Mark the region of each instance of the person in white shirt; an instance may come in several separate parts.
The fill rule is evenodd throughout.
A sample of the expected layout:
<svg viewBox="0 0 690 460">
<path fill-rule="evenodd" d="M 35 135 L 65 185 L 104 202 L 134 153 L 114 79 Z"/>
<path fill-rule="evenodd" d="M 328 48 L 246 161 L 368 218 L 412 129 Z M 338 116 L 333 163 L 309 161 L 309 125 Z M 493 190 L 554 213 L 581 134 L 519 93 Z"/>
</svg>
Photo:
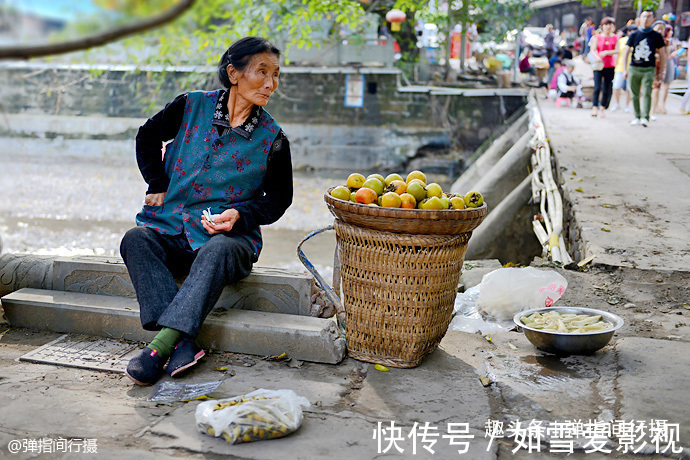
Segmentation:
<svg viewBox="0 0 690 460">
<path fill-rule="evenodd" d="M 565 69 L 558 77 L 557 81 L 558 97 L 561 98 L 568 98 L 572 106 L 572 101 L 575 96 L 581 97 L 582 95 L 581 84 L 578 78 L 573 74 L 574 68 L 574 61 L 567 59 L 563 61 Z"/>
</svg>

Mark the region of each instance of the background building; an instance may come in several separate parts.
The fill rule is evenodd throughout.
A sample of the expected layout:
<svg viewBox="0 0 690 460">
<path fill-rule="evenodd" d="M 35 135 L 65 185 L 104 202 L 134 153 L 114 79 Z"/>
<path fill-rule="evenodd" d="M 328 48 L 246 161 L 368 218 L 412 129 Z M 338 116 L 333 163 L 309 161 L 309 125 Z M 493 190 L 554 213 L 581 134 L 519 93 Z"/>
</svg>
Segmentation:
<svg viewBox="0 0 690 460">
<path fill-rule="evenodd" d="M 596 6 L 584 6 L 581 1 L 561 0 L 536 0 L 530 5 L 535 11 L 529 21 L 530 25 L 543 26 L 550 23 L 562 31 L 565 38 L 571 41 L 576 37 L 580 26 L 586 17 L 591 17 L 597 25 L 604 16 L 611 16 L 615 18 L 618 29 L 626 24 L 628 20 L 636 18 L 637 13 L 637 3 L 632 0 L 613 0 L 611 5 L 606 7 Z M 676 14 L 675 29 L 675 36 L 683 40 L 687 40 L 690 33 L 690 0 L 662 0 L 657 11 L 657 17 L 661 18 L 664 14 L 671 13 Z"/>
</svg>

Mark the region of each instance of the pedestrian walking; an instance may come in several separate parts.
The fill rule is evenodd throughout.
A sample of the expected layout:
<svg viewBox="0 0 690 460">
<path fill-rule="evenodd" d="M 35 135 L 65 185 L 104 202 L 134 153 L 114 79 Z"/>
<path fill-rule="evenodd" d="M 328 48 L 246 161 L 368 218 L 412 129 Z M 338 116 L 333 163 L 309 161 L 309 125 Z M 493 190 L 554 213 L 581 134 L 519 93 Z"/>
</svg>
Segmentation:
<svg viewBox="0 0 690 460">
<path fill-rule="evenodd" d="M 280 51 L 265 39 L 257 37 L 245 37 L 232 44 L 221 57 L 218 67 L 218 76 L 224 88 L 212 91 L 192 91 L 178 97 L 146 122 L 139 130 L 136 140 L 137 162 L 148 187 L 143 208 L 136 218 L 137 227 L 127 231 L 122 240 L 120 250 L 130 275 L 140 307 L 140 319 L 144 329 L 160 331 L 146 348 L 129 362 L 125 374 L 137 384 L 148 385 L 156 382 L 165 370 L 173 378 L 195 365 L 205 354 L 195 341 L 204 320 L 219 298 L 224 286 L 248 276 L 262 248 L 262 240 L 259 226 L 277 221 L 292 202 L 292 169 L 289 143 L 279 125 L 264 108 L 278 86 Z M 181 276 L 187 276 L 179 289 L 175 279 Z M 162 144 L 167 141 L 165 157 L 161 157 Z"/>
<path fill-rule="evenodd" d="M 663 36 L 666 44 L 666 51 L 667 55 L 666 64 L 666 78 L 661 83 L 657 103 L 654 112 L 658 114 L 667 114 L 666 103 L 671 83 L 676 77 L 676 62 L 678 51 L 673 41 L 673 27 L 667 24 L 666 24 Z"/>
<path fill-rule="evenodd" d="M 688 59 L 686 67 L 686 77 L 688 85 L 688 88 L 685 93 L 681 100 L 680 111 L 681 115 L 690 115 L 690 59 Z M 686 53 L 689 50 L 684 49 Z"/>
<path fill-rule="evenodd" d="M 582 54 L 586 56 L 589 52 L 589 42 L 591 38 L 592 33 L 594 29 L 593 22 L 591 18 L 588 16 L 580 27 L 579 31 L 579 35 L 582 43 Z"/>
<path fill-rule="evenodd" d="M 656 120 L 657 108 L 659 97 L 661 87 L 665 78 L 661 76 L 661 65 L 657 49 L 655 68 L 655 77 L 652 86 L 652 92 L 650 114 L 650 121 Z M 663 37 L 665 32 L 665 22 L 660 20 L 654 22 L 652 28 Z M 670 59 L 666 59 L 667 63 Z"/>
<path fill-rule="evenodd" d="M 621 35 L 618 40 L 618 53 L 612 86 L 614 103 L 610 111 L 614 111 L 621 107 L 620 102 L 621 93 L 625 91 L 625 100 L 624 111 L 628 113 L 631 96 L 628 90 L 627 80 L 624 76 L 626 64 L 623 60 L 629 36 L 633 31 L 637 30 L 637 26 L 634 24 L 629 24 L 621 29 Z"/>
<path fill-rule="evenodd" d="M 555 34 L 554 29 L 552 24 L 547 24 L 546 27 L 547 33 L 544 38 L 545 47 L 547 55 L 549 59 L 554 55 L 555 49 L 554 44 L 555 38 Z"/>
<path fill-rule="evenodd" d="M 624 77 L 628 78 L 632 95 L 633 108 L 635 113 L 635 118 L 631 121 L 632 125 L 648 126 L 651 106 L 651 100 L 652 84 L 655 77 L 656 61 L 655 54 L 658 50 L 661 72 L 665 78 L 665 63 L 666 59 L 665 44 L 662 36 L 651 28 L 654 18 L 654 12 L 647 10 L 642 13 L 640 19 L 641 27 L 630 35 L 624 56 L 624 62 L 626 66 Z M 640 108 L 640 91 L 642 87 L 644 102 Z M 628 56 L 632 53 L 629 66 L 627 62 Z"/>
<path fill-rule="evenodd" d="M 592 108 L 592 116 L 605 118 L 605 111 L 609 106 L 612 94 L 612 85 L 615 71 L 616 57 L 618 52 L 617 43 L 618 38 L 615 34 L 615 22 L 613 18 L 609 17 L 604 17 L 601 21 L 601 32 L 592 38 L 593 47 L 591 51 L 596 60 L 593 69 L 597 63 L 597 68 L 593 72 L 594 84 Z"/>
</svg>

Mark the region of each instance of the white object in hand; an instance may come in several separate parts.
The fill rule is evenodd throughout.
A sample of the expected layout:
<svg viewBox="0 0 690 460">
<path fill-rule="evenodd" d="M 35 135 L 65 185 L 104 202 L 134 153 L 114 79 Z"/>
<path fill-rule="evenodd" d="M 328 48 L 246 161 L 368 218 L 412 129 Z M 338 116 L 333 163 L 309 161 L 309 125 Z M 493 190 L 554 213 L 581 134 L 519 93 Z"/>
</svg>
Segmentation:
<svg viewBox="0 0 690 460">
<path fill-rule="evenodd" d="M 217 223 L 213 220 L 216 218 L 220 216 L 220 215 L 215 214 L 211 214 L 210 207 L 208 208 L 202 212 L 202 214 L 207 220 L 207 221 L 213 225 L 217 225 Z"/>
</svg>

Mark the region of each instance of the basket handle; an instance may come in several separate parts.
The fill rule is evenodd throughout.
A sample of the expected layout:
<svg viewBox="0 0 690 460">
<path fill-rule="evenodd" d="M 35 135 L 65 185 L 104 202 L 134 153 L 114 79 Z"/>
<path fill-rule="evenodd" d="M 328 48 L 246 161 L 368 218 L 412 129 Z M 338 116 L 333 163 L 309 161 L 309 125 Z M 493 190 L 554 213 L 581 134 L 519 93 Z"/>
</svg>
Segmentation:
<svg viewBox="0 0 690 460">
<path fill-rule="evenodd" d="M 312 231 L 301 240 L 297 247 L 297 255 L 299 259 L 305 267 L 314 277 L 317 283 L 324 291 L 327 297 L 333 304 L 338 312 L 338 316 L 341 321 L 345 319 L 345 311 L 341 302 L 337 294 L 319 273 L 303 252 L 301 248 L 302 244 L 314 236 L 326 231 L 335 229 L 332 224 L 326 227 Z M 334 258 L 334 283 L 339 290 L 340 283 L 340 265 L 338 257 L 337 247 Z"/>
</svg>

